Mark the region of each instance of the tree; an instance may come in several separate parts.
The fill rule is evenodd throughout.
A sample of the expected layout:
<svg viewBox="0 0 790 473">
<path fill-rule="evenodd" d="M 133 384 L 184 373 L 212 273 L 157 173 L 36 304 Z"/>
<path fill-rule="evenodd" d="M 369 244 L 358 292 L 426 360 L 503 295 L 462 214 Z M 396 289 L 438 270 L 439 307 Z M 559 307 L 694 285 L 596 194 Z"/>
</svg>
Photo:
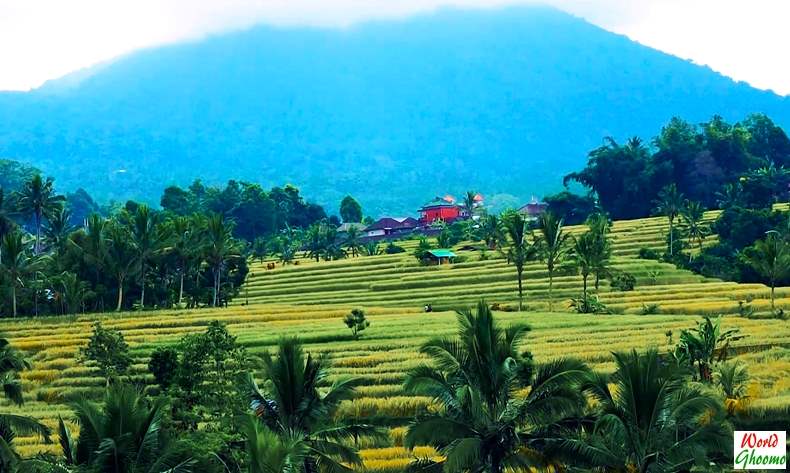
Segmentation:
<svg viewBox="0 0 790 473">
<path fill-rule="evenodd" d="M 245 439 L 246 452 L 249 465 L 248 473 L 298 473 L 303 471 L 306 460 L 310 454 L 310 445 L 295 433 L 287 432 L 279 435 L 268 428 L 253 416 L 241 417 L 238 427 Z"/>
<path fill-rule="evenodd" d="M 704 210 L 700 202 L 693 201 L 687 201 L 680 213 L 684 226 L 684 233 L 691 242 L 696 242 L 701 253 L 703 242 L 709 233 L 709 229 L 707 225 L 703 224 Z M 691 253 L 688 258 L 691 260 Z"/>
<path fill-rule="evenodd" d="M 548 272 L 549 284 L 549 312 L 553 311 L 553 298 L 552 294 L 553 284 L 553 278 L 556 270 L 562 263 L 567 255 L 569 250 L 568 239 L 569 235 L 564 232 L 562 219 L 558 219 L 555 215 L 550 212 L 545 212 L 539 217 L 538 224 L 538 236 L 536 239 L 535 244 L 538 250 L 538 255 L 546 266 Z"/>
<path fill-rule="evenodd" d="M 490 214 L 485 217 L 480 223 L 480 235 L 490 250 L 494 250 L 505 238 L 502 231 L 502 227 L 498 218 L 496 215 Z"/>
<path fill-rule="evenodd" d="M 75 229 L 71 222 L 71 213 L 66 207 L 62 207 L 55 210 L 48 218 L 44 230 L 44 235 L 48 243 L 60 254 L 64 251 L 70 235 Z"/>
<path fill-rule="evenodd" d="M 579 270 L 583 280 L 583 286 L 582 301 L 586 303 L 588 299 L 587 290 L 587 281 L 590 274 L 597 263 L 597 260 L 602 257 L 599 253 L 599 247 L 596 236 L 593 232 L 588 231 L 578 237 L 574 238 L 573 250 L 570 255 L 576 268 Z"/>
<path fill-rule="evenodd" d="M 347 231 L 345 235 L 344 244 L 347 249 L 354 258 L 359 255 L 362 245 L 360 241 L 360 229 L 352 225 Z"/>
<path fill-rule="evenodd" d="M 508 246 L 506 254 L 507 261 L 515 266 L 517 274 L 517 278 L 519 299 L 519 310 L 523 310 L 523 287 L 522 285 L 524 265 L 529 261 L 534 258 L 537 252 L 536 246 L 532 244 L 528 241 L 528 222 L 522 215 L 517 212 L 507 212 L 501 216 L 501 223 L 508 242 Z"/>
<path fill-rule="evenodd" d="M 353 339 L 358 339 L 359 335 L 359 332 L 363 331 L 370 326 L 370 321 L 367 320 L 364 310 L 356 308 L 344 317 L 344 323 L 352 332 Z"/>
<path fill-rule="evenodd" d="M 265 261 L 264 260 L 269 253 L 269 247 L 265 238 L 261 237 L 258 237 L 253 240 L 251 248 L 251 253 L 252 257 L 258 259 L 261 264 Z"/>
<path fill-rule="evenodd" d="M 655 349 L 639 355 L 635 350 L 630 353 L 615 353 L 616 372 L 611 377 L 601 374 L 594 377 L 585 390 L 594 398 L 596 421 L 590 432 L 559 442 L 575 463 L 608 471 L 661 472 L 677 472 L 690 471 L 694 467 L 707 468 L 712 457 L 725 453 L 731 448 L 732 436 L 729 425 L 722 417 L 722 404 L 717 396 L 698 384 L 689 383 L 675 366 L 662 363 Z"/>
<path fill-rule="evenodd" d="M 11 210 L 7 200 L 4 195 L 3 187 L 0 187 L 0 242 L 6 234 L 10 233 L 17 227 L 11 217 Z M 0 247 L 0 264 L 2 264 L 2 250 Z"/>
<path fill-rule="evenodd" d="M 18 209 L 22 214 L 32 216 L 36 230 L 35 248 L 33 252 L 37 255 L 41 253 L 41 230 L 44 218 L 53 213 L 61 207 L 65 199 L 63 196 L 56 195 L 54 189 L 54 182 L 52 178 L 43 179 L 40 174 L 35 174 L 25 185 L 19 192 L 17 196 L 17 205 Z"/>
<path fill-rule="evenodd" d="M 340 206 L 340 214 L 341 218 L 344 223 L 357 223 L 361 222 L 363 217 L 361 205 L 351 196 L 347 195 L 342 200 Z"/>
<path fill-rule="evenodd" d="M 130 238 L 136 254 L 137 272 L 141 289 L 140 300 L 140 310 L 144 309 L 145 305 L 145 297 L 147 278 L 150 262 L 153 257 L 161 251 L 165 236 L 157 226 L 157 219 L 155 214 L 151 212 L 147 205 L 143 204 L 138 206 L 136 210 L 130 219 Z"/>
<path fill-rule="evenodd" d="M 194 462 L 191 458 L 185 457 L 163 431 L 166 410 L 163 399 L 150 404 L 135 388 L 119 383 L 108 387 L 101 406 L 86 399 L 71 404 L 80 430 L 76 440 L 61 418 L 59 422 L 59 436 L 66 464 L 83 468 L 88 471 L 123 473 L 191 473 Z"/>
<path fill-rule="evenodd" d="M 38 269 L 41 260 L 33 255 L 30 256 L 28 247 L 21 232 L 17 230 L 11 233 L 5 235 L 0 243 L 1 251 L 4 256 L 3 263 L 1 267 L 10 282 L 12 295 L 12 316 L 16 318 L 18 311 L 17 304 L 18 292 L 24 285 L 24 278 Z"/>
<path fill-rule="evenodd" d="M 490 310 L 482 300 L 474 313 L 469 310 L 458 313 L 458 336 L 430 340 L 421 347 L 421 352 L 432 359 L 432 364 L 417 367 L 407 373 L 404 388 L 407 392 L 431 398 L 442 407 L 419 416 L 408 426 L 404 442 L 409 449 L 417 445 L 432 445 L 443 458 L 439 460 L 423 459 L 415 465 L 429 471 L 461 472 L 466 471 L 499 473 L 529 467 L 545 467 L 549 459 L 543 457 L 545 440 L 561 421 L 580 412 L 585 402 L 580 386 L 590 373 L 584 364 L 573 360 L 556 360 L 544 365 L 533 366 L 530 353 L 522 351 L 521 346 L 529 327 L 519 325 L 503 328 L 496 323 Z"/>
<path fill-rule="evenodd" d="M 14 434 L 32 434 L 40 436 L 49 444 L 50 429 L 44 425 L 32 418 L 14 414 L 0 414 L 0 471 L 15 471 L 14 468 L 21 462 L 13 447 Z M 24 358 L 22 354 L 11 346 L 7 339 L 0 337 L 0 382 L 3 394 L 12 403 L 17 406 L 21 406 L 24 402 L 20 372 L 30 369 L 30 363 Z"/>
<path fill-rule="evenodd" d="M 80 279 L 75 273 L 65 271 L 57 277 L 61 287 L 59 295 L 63 304 L 63 312 L 66 314 L 75 314 L 79 310 L 83 303 L 88 289 L 88 284 Z"/>
<path fill-rule="evenodd" d="M 220 301 L 221 276 L 224 267 L 229 260 L 240 257 L 238 246 L 232 235 L 233 229 L 233 222 L 225 221 L 221 214 L 213 214 L 207 219 L 204 234 L 204 248 L 203 252 L 206 260 L 213 273 L 213 291 L 212 306 L 218 306 Z"/>
<path fill-rule="evenodd" d="M 683 194 L 680 193 L 676 185 L 673 183 L 665 187 L 659 192 L 656 204 L 656 211 L 668 218 L 669 226 L 669 244 L 668 253 L 670 257 L 673 256 L 674 248 L 674 221 L 683 209 L 684 199 Z"/>
<path fill-rule="evenodd" d="M 612 244 L 609 235 L 612 225 L 611 220 L 604 214 L 598 213 L 594 213 L 587 218 L 586 222 L 595 240 L 595 244 L 593 256 L 591 270 L 595 277 L 594 286 L 596 291 L 599 291 L 600 279 L 611 276 L 610 265 L 610 260 L 612 253 Z"/>
<path fill-rule="evenodd" d="M 106 329 L 102 326 L 101 322 L 98 321 L 93 324 L 93 332 L 86 347 L 82 350 L 82 356 L 87 360 L 92 362 L 97 366 L 100 373 L 106 380 L 109 386 L 111 379 L 125 374 L 133 360 L 130 354 L 128 345 L 125 341 L 122 333 L 118 330 Z"/>
<path fill-rule="evenodd" d="M 775 231 L 768 231 L 764 239 L 756 241 L 754 245 L 744 250 L 743 255 L 745 262 L 761 275 L 770 285 L 771 311 L 775 314 L 775 287 L 777 282 L 790 276 L 790 251 L 788 251 L 788 243 Z"/>
<path fill-rule="evenodd" d="M 300 473 L 323 472 L 352 472 L 351 466 L 361 466 L 362 462 L 356 450 L 345 445 L 344 441 L 357 438 L 361 435 L 378 436 L 378 431 L 369 425 L 344 423 L 335 416 L 341 402 L 354 398 L 356 379 L 337 380 L 327 388 L 318 389 L 328 380 L 327 362 L 325 358 L 314 358 L 309 354 L 305 356 L 301 345 L 297 339 L 284 339 L 279 342 L 276 358 L 267 353 L 262 356 L 264 388 L 257 385 L 251 374 L 246 378 L 254 413 L 262 424 L 281 439 L 299 438 L 307 445 L 307 452 L 301 465 L 293 470 Z"/>
<path fill-rule="evenodd" d="M 467 191 L 463 198 L 462 204 L 464 211 L 470 219 L 473 215 L 474 211 L 476 207 L 476 199 L 477 193 L 474 191 Z"/>
<path fill-rule="evenodd" d="M 172 347 L 158 347 L 153 351 L 149 360 L 148 367 L 149 372 L 153 375 L 155 382 L 165 391 L 172 385 L 176 378 L 179 365 L 178 362 L 178 353 L 176 349 Z"/>
<path fill-rule="evenodd" d="M 179 305 L 183 303 L 184 286 L 184 282 L 186 275 L 189 270 L 190 263 L 195 258 L 199 244 L 199 232 L 198 227 L 200 222 L 197 216 L 190 217 L 176 217 L 169 221 L 169 231 L 170 239 L 167 247 L 166 252 L 172 255 L 176 258 L 178 266 L 179 283 L 178 302 Z"/>
<path fill-rule="evenodd" d="M 363 254 L 366 256 L 375 256 L 381 254 L 381 250 L 380 250 L 378 242 L 371 240 L 362 245 Z"/>
<path fill-rule="evenodd" d="M 139 253 L 135 246 L 129 231 L 126 227 L 112 221 L 106 228 L 105 233 L 107 239 L 105 250 L 104 269 L 111 273 L 114 278 L 117 285 L 117 296 L 116 311 L 120 311 L 123 307 L 124 293 L 124 288 L 127 278 L 136 271 L 140 269 L 137 265 Z"/>
</svg>

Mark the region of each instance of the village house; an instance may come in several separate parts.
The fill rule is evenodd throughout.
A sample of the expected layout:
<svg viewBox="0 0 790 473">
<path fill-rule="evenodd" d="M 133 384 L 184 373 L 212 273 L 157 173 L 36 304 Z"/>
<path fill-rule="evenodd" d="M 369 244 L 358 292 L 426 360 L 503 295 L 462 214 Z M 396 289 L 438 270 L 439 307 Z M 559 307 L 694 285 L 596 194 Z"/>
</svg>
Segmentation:
<svg viewBox="0 0 790 473">
<path fill-rule="evenodd" d="M 448 264 L 452 263 L 457 256 L 454 252 L 448 249 L 437 249 L 435 250 L 429 250 L 425 255 L 424 260 L 429 264 L 437 265 Z"/>
<path fill-rule="evenodd" d="M 518 212 L 524 216 L 527 220 L 532 222 L 537 221 L 540 216 L 545 213 L 548 208 L 548 204 L 544 202 L 539 201 L 536 197 L 533 196 L 530 202 L 518 209 Z"/>
<path fill-rule="evenodd" d="M 410 217 L 398 218 L 384 217 L 365 228 L 365 237 L 379 237 L 404 235 L 413 231 L 421 224 L 417 219 Z"/>
<path fill-rule="evenodd" d="M 437 197 L 424 205 L 419 209 L 420 215 L 420 224 L 425 225 L 429 225 L 436 221 L 442 221 L 447 223 L 451 223 L 456 220 L 467 218 L 469 217 L 463 207 L 457 204 L 452 196 L 448 196 L 442 197 Z"/>
</svg>

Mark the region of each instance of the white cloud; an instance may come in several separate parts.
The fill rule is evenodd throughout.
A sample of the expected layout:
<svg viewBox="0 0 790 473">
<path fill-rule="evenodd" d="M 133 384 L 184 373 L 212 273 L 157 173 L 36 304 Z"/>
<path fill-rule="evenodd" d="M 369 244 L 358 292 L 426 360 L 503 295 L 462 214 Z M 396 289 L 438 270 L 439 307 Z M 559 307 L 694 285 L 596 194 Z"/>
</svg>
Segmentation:
<svg viewBox="0 0 790 473">
<path fill-rule="evenodd" d="M 401 17 L 447 5 L 482 8 L 509 4 L 538 3 L 534 0 L 127 0 L 0 0 L 0 89 L 26 89 L 40 85 L 44 81 L 138 48 L 188 39 L 229 29 L 241 28 L 260 22 L 291 25 L 343 26 L 370 18 Z M 550 4 L 582 17 L 604 28 L 627 35 L 642 43 L 711 67 L 734 78 L 790 95 L 790 68 L 786 48 L 790 43 L 790 2 L 785 0 L 578 0 L 545 0 Z"/>
</svg>

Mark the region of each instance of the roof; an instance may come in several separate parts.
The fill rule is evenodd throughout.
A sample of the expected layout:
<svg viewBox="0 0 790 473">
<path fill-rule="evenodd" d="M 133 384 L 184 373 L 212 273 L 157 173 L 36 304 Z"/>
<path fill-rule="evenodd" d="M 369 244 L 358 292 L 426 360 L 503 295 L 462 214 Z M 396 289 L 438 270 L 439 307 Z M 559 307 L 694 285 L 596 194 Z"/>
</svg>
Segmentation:
<svg viewBox="0 0 790 473">
<path fill-rule="evenodd" d="M 366 228 L 367 231 L 386 229 L 408 229 L 417 227 L 420 224 L 417 220 L 411 217 L 399 218 L 383 217 Z"/>
<path fill-rule="evenodd" d="M 429 208 L 442 207 L 459 207 L 455 202 L 449 202 L 443 198 L 438 197 L 423 205 L 420 210 Z"/>
<path fill-rule="evenodd" d="M 429 250 L 428 253 L 429 253 L 433 256 L 438 258 L 451 257 L 456 257 L 457 255 L 452 251 L 448 249 L 437 249 L 435 250 Z"/>
<path fill-rule="evenodd" d="M 340 233 L 347 232 L 352 228 L 356 228 L 356 229 L 361 231 L 365 229 L 366 225 L 362 223 L 350 222 L 346 222 L 348 223 L 344 223 L 337 227 L 337 232 Z"/>
</svg>

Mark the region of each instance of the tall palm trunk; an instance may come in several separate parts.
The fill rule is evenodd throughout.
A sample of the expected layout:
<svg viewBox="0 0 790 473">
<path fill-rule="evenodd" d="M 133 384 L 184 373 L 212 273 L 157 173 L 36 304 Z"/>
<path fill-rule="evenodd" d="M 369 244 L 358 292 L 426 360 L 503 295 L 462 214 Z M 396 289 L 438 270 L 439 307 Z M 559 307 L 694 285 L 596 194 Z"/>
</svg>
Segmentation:
<svg viewBox="0 0 790 473">
<path fill-rule="evenodd" d="M 41 228 L 41 216 L 40 212 L 36 212 L 35 215 L 36 234 L 35 249 L 35 255 L 39 255 L 40 253 Z"/>
<path fill-rule="evenodd" d="M 771 303 L 771 308 L 772 314 L 776 314 L 775 307 L 775 283 L 772 279 L 771 284 L 771 289 L 770 293 Z"/>
<path fill-rule="evenodd" d="M 12 282 L 12 317 L 16 318 L 17 314 L 17 303 L 16 288 L 16 284 Z"/>
<path fill-rule="evenodd" d="M 141 266 L 141 289 L 140 306 L 140 310 L 144 310 L 145 290 L 145 285 L 146 280 L 145 275 L 145 270 L 146 268 L 144 263 L 142 263 Z"/>
<path fill-rule="evenodd" d="M 553 312 L 553 297 L 552 293 L 553 285 L 553 269 L 549 269 L 548 273 L 549 277 L 549 312 Z"/>
<path fill-rule="evenodd" d="M 523 311 L 523 296 L 522 281 L 523 267 L 519 266 L 518 268 L 517 266 L 518 287 L 519 299 L 519 311 Z"/>
<path fill-rule="evenodd" d="M 214 282 L 214 289 L 213 306 L 216 307 L 218 306 L 219 298 L 219 293 L 221 273 L 220 274 L 221 268 L 221 263 L 215 267 Z"/>
<path fill-rule="evenodd" d="M 121 310 L 123 301 L 123 285 L 124 279 L 123 277 L 119 277 L 118 282 L 119 283 L 117 299 L 116 312 L 118 312 Z"/>
<path fill-rule="evenodd" d="M 182 304 L 183 298 L 184 287 L 185 271 L 182 270 L 180 276 L 180 280 L 179 297 L 178 301 L 179 305 Z"/>
<path fill-rule="evenodd" d="M 670 257 L 673 256 L 674 246 L 674 238 L 673 225 L 674 219 L 673 217 L 669 217 L 669 253 Z"/>
<path fill-rule="evenodd" d="M 583 274 L 583 296 L 584 302 L 586 305 L 587 301 L 587 291 L 588 293 L 587 284 L 588 274 Z"/>
</svg>

